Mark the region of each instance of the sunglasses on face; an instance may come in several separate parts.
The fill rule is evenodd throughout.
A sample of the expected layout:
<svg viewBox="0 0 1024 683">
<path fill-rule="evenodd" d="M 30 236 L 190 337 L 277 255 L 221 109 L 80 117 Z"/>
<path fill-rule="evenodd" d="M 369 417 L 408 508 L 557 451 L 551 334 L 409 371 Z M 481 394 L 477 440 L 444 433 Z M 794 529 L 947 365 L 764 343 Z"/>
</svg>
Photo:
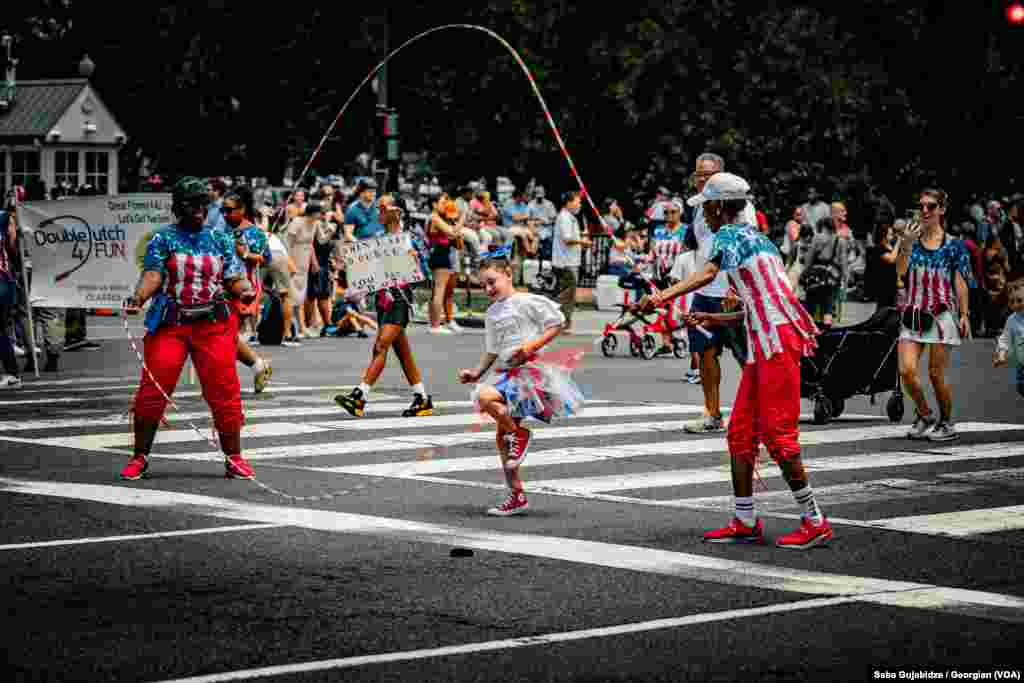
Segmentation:
<svg viewBox="0 0 1024 683">
<path fill-rule="evenodd" d="M 920 209 L 924 211 L 930 211 L 935 210 L 941 205 L 936 202 L 921 202 L 919 205 Z"/>
</svg>

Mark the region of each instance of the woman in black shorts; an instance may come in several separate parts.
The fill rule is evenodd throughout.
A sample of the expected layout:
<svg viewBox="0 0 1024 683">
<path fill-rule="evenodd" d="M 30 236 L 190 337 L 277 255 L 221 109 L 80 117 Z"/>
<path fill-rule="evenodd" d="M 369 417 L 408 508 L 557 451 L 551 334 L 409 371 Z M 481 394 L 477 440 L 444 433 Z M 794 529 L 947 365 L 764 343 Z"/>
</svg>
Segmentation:
<svg viewBox="0 0 1024 683">
<path fill-rule="evenodd" d="M 430 334 L 453 334 L 452 330 L 442 325 L 445 314 L 445 308 L 450 279 L 456 276 L 452 269 L 451 252 L 462 228 L 462 217 L 453 211 L 454 205 L 445 192 L 431 198 L 432 215 L 426 231 L 431 244 L 431 250 L 428 262 L 432 274 L 434 286 L 430 307 Z"/>
<path fill-rule="evenodd" d="M 406 328 L 410 322 L 413 293 L 409 285 L 380 290 L 376 294 L 376 305 L 378 326 L 377 335 L 373 346 L 371 363 L 365 371 L 362 383 L 347 395 L 338 394 L 335 398 L 335 402 L 355 417 L 363 417 L 367 399 L 385 366 L 389 348 L 394 348 L 406 378 L 413 391 L 413 402 L 402 414 L 406 417 L 433 415 L 432 397 L 427 393 L 413 355 Z M 381 216 L 386 232 L 393 234 L 401 232 L 401 209 L 392 206 Z M 409 250 L 415 255 L 410 237 Z"/>
</svg>

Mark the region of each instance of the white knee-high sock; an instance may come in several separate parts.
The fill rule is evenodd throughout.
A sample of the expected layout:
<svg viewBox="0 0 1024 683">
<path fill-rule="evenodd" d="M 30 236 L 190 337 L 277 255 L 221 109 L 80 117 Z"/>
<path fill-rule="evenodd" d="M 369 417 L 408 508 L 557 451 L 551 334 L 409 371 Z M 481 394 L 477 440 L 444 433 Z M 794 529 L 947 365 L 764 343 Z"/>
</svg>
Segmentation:
<svg viewBox="0 0 1024 683">
<path fill-rule="evenodd" d="M 814 524 L 819 525 L 823 522 L 823 515 L 816 501 L 814 494 L 810 485 L 806 486 L 793 492 L 793 496 L 796 502 L 802 509 L 802 515 L 811 519 Z"/>
<path fill-rule="evenodd" d="M 756 523 L 756 512 L 754 508 L 754 501 L 753 497 L 735 497 L 735 516 L 748 527 L 753 527 Z"/>
</svg>

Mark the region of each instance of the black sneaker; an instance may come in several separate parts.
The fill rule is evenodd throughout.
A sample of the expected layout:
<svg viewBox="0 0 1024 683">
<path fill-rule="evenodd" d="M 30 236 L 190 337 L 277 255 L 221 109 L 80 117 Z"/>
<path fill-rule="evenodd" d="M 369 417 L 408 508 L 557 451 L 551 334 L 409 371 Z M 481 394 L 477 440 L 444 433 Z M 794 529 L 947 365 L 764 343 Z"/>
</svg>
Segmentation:
<svg viewBox="0 0 1024 683">
<path fill-rule="evenodd" d="M 355 417 L 363 417 L 366 405 L 366 401 L 360 388 L 354 388 L 348 396 L 340 394 L 333 398 L 337 404 L 351 415 Z"/>
<path fill-rule="evenodd" d="M 423 395 L 416 393 L 410 406 L 401 414 L 405 417 L 429 416 L 433 415 L 433 405 L 431 396 L 424 397 Z"/>
</svg>

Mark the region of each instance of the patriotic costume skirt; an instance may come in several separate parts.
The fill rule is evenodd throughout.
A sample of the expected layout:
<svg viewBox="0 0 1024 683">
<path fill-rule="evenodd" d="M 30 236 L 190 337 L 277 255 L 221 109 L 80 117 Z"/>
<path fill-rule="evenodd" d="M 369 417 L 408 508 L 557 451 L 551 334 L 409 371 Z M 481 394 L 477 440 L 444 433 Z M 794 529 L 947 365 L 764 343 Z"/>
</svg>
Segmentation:
<svg viewBox="0 0 1024 683">
<path fill-rule="evenodd" d="M 899 340 L 906 340 L 926 344 L 943 344 L 957 346 L 961 345 L 961 338 L 956 316 L 952 310 L 946 310 L 934 318 L 934 322 L 927 330 L 911 329 L 905 325 L 901 325 Z"/>
<path fill-rule="evenodd" d="M 570 371 L 565 367 L 544 363 L 527 363 L 522 366 L 496 371 L 492 386 L 504 399 L 511 417 L 523 419 L 530 418 L 547 423 L 557 418 L 579 415 L 584 403 L 584 397 L 578 385 L 572 380 Z M 479 386 L 472 393 L 473 402 L 479 409 L 478 400 Z"/>
</svg>

